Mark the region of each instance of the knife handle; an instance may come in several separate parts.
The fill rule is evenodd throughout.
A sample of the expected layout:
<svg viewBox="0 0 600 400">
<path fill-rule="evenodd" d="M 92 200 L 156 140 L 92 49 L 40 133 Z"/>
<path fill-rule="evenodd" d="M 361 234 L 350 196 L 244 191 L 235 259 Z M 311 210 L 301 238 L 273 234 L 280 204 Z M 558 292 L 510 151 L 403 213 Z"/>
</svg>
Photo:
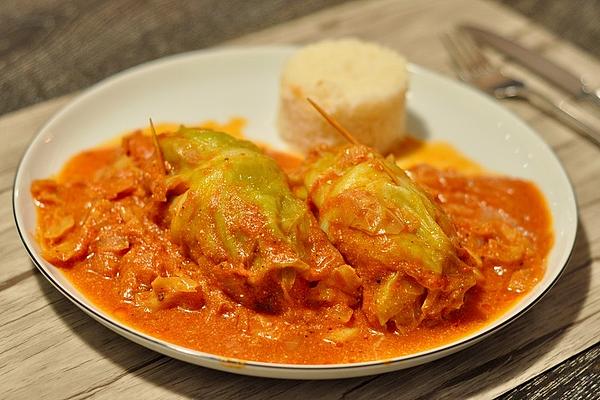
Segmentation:
<svg viewBox="0 0 600 400">
<path fill-rule="evenodd" d="M 584 121 L 584 116 L 578 108 L 563 101 L 555 102 L 545 95 L 535 90 L 528 88 L 524 88 L 520 90 L 520 96 L 542 111 L 556 118 L 564 124 L 583 135 L 599 147 L 600 145 L 600 129 L 591 125 Z"/>
<path fill-rule="evenodd" d="M 600 107 L 600 101 L 599 92 L 600 91 L 596 90 L 595 91 L 585 92 L 583 99 L 588 101 L 594 104 L 598 107 Z M 593 110 L 596 111 L 600 110 L 600 108 L 597 108 Z"/>
</svg>

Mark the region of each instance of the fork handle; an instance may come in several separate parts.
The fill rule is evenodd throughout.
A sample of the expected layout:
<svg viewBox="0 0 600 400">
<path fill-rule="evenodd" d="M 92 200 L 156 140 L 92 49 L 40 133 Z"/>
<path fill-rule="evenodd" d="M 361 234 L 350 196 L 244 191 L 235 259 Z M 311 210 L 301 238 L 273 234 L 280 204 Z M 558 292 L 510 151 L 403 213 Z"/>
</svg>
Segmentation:
<svg viewBox="0 0 600 400">
<path fill-rule="evenodd" d="M 555 117 L 563 123 L 586 137 L 600 147 L 600 129 L 592 126 L 585 122 L 582 114 L 578 108 L 563 101 L 554 101 L 545 95 L 535 90 L 528 88 L 522 88 L 519 92 L 519 96 L 525 99 L 533 105 L 548 114 Z"/>
</svg>

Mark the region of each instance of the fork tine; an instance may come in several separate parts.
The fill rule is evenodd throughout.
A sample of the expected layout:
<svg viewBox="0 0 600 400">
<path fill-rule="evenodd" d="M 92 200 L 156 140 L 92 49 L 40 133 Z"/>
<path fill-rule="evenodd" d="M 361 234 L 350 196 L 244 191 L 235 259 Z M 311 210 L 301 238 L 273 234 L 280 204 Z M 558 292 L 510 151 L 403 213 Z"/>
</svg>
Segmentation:
<svg viewBox="0 0 600 400">
<path fill-rule="evenodd" d="M 480 75 L 484 70 L 481 68 L 480 61 L 473 52 L 471 48 L 465 43 L 465 40 L 462 36 L 461 38 L 457 32 L 452 35 L 454 45 L 463 62 L 472 75 Z"/>
<path fill-rule="evenodd" d="M 471 74 L 471 70 L 469 67 L 468 63 L 466 63 L 461 53 L 458 48 L 454 39 L 450 34 L 443 34 L 441 37 L 442 44 L 446 49 L 457 72 L 461 80 L 466 81 L 470 80 Z"/>
<path fill-rule="evenodd" d="M 465 52 L 469 52 L 473 61 L 474 65 L 475 65 L 482 70 L 486 71 L 490 71 L 494 69 L 494 68 L 488 58 L 483 52 L 478 45 L 470 35 L 462 31 L 458 31 L 457 33 L 461 43 L 462 43 L 465 50 Z"/>
<path fill-rule="evenodd" d="M 448 50 L 456 65 L 458 65 L 463 72 L 463 75 L 468 74 L 460 79 L 473 78 L 483 74 L 495 71 L 495 69 L 470 37 L 463 32 L 456 31 L 452 34 L 447 34 L 445 38 L 445 42 Z"/>
</svg>

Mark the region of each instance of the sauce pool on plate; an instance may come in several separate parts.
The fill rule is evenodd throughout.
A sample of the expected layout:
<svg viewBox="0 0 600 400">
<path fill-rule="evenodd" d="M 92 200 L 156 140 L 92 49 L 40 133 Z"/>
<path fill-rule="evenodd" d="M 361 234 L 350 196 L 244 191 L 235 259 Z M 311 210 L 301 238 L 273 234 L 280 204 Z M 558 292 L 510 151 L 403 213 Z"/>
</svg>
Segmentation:
<svg viewBox="0 0 600 400">
<path fill-rule="evenodd" d="M 411 178 L 425 189 L 450 218 L 461 244 L 480 264 L 482 279 L 465 294 L 463 307 L 437 323 L 424 323 L 409 329 L 387 329 L 375 326 L 360 312 L 354 312 L 352 337 L 342 340 L 330 339 L 344 336 L 343 324 L 337 323 L 321 310 L 297 307 L 287 310 L 284 317 L 243 306 L 212 287 L 202 287 L 203 297 L 193 287 L 184 287 L 171 304 L 168 292 L 157 308 L 140 294 L 155 285 L 157 276 L 171 276 L 174 271 L 183 276 L 176 285 L 185 286 L 188 280 L 203 281 L 195 270 L 198 266 L 182 246 L 172 240 L 168 226 L 161 222 L 167 210 L 154 200 L 157 166 L 152 163 L 129 166 L 153 151 L 151 141 L 141 136 L 131 136 L 128 147 L 109 145 L 77 154 L 67 163 L 55 179 L 33 182 L 32 191 L 38 210 L 38 238 L 46 259 L 55 264 L 84 295 L 100 308 L 125 324 L 153 336 L 185 347 L 231 358 L 281 363 L 314 364 L 346 363 L 393 358 L 429 349 L 458 339 L 480 329 L 505 313 L 543 277 L 547 255 L 553 243 L 550 215 L 544 199 L 534 184 L 522 180 L 490 175 L 448 144 L 422 142 L 409 138 L 396 154 L 396 162 L 405 169 Z M 284 171 L 292 172 L 302 164 L 300 157 L 266 148 L 265 152 L 276 160 Z M 223 130 L 240 138 L 244 120 L 236 119 L 225 126 L 212 123 L 209 128 Z M 157 131 L 173 130 L 175 126 L 159 125 Z"/>
</svg>

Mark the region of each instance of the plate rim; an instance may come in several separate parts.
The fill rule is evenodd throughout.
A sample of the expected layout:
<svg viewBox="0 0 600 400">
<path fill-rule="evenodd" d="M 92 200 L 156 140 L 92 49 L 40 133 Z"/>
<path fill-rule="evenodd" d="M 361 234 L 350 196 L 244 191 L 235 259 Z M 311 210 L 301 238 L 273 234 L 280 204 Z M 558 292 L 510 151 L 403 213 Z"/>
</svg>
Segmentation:
<svg viewBox="0 0 600 400">
<path fill-rule="evenodd" d="M 188 348 L 155 337 L 127 325 L 113 318 L 109 318 L 103 314 L 109 315 L 89 300 L 90 306 L 74 296 L 53 277 L 37 259 L 35 252 L 28 244 L 25 238 L 26 234 L 17 214 L 17 202 L 19 195 L 17 187 L 23 172 L 23 164 L 33 145 L 51 125 L 83 100 L 94 95 L 97 90 L 107 85 L 116 83 L 140 72 L 199 57 L 207 57 L 225 55 L 229 53 L 243 53 L 256 54 L 256 52 L 292 51 L 299 47 L 287 45 L 259 46 L 232 46 L 203 49 L 171 55 L 143 63 L 121 71 L 97 82 L 76 95 L 50 117 L 33 136 L 27 145 L 18 163 L 13 181 L 12 196 L 13 219 L 20 239 L 31 261 L 47 280 L 63 295 L 84 312 L 112 330 L 122 331 L 138 339 L 138 343 L 149 342 L 163 350 L 150 349 L 175 358 L 171 353 L 180 353 L 188 357 L 199 358 L 211 363 L 214 362 L 254 368 L 261 372 L 272 370 L 293 370 L 301 372 L 362 370 L 384 365 L 389 372 L 402 368 L 402 364 L 428 357 L 434 357 L 425 363 L 445 356 L 469 346 L 499 331 L 522 316 L 537 304 L 552 289 L 563 274 L 573 255 L 579 224 L 579 210 L 573 184 L 561 161 L 548 143 L 541 138 L 533 128 L 512 111 L 494 102 L 492 98 L 466 84 L 417 64 L 408 63 L 409 72 L 432 76 L 448 82 L 468 91 L 483 101 L 494 104 L 497 109 L 509 116 L 532 134 L 557 164 L 568 184 L 574 212 L 573 234 L 568 255 L 552 280 L 541 293 L 512 316 L 494 326 L 494 320 L 467 338 L 460 338 L 448 344 L 439 346 L 419 352 L 391 358 L 350 363 L 324 364 L 298 364 L 276 363 L 227 357 Z M 227 371 L 245 374 L 244 369 L 235 368 Z M 86 297 L 80 292 L 81 298 Z M 133 341 L 130 337 L 124 338 Z"/>
</svg>

